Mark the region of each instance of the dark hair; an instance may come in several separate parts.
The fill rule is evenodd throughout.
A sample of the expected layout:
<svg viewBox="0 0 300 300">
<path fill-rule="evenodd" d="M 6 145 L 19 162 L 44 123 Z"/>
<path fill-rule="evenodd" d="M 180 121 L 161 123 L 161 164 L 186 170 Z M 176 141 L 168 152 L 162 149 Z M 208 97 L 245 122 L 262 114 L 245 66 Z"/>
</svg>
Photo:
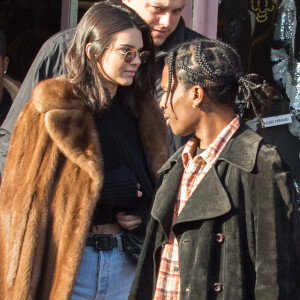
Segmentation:
<svg viewBox="0 0 300 300">
<path fill-rule="evenodd" d="M 257 111 L 269 96 L 265 90 L 266 84 L 259 75 L 253 74 L 245 75 L 242 71 L 240 57 L 238 53 L 229 45 L 218 40 L 201 39 L 197 39 L 179 45 L 170 51 L 165 61 L 168 66 L 169 74 L 169 78 L 167 94 L 167 102 L 171 91 L 172 80 L 177 79 L 183 83 L 185 88 L 189 88 L 195 85 L 199 85 L 204 89 L 211 99 L 219 103 L 229 106 L 234 107 L 237 95 L 240 95 L 243 103 L 247 109 L 252 108 L 255 114 L 259 116 Z"/>
<path fill-rule="evenodd" d="M 126 98 L 126 105 L 133 115 L 137 115 L 137 108 L 134 99 L 139 100 L 155 96 L 154 49 L 153 42 L 148 25 L 131 9 L 127 6 L 122 4 L 116 4 L 107 1 L 94 4 L 84 15 L 78 25 L 74 36 L 70 44 L 66 57 L 67 79 L 72 83 L 74 92 L 77 96 L 85 102 L 92 112 L 96 113 L 107 107 L 109 103 L 110 97 L 107 90 L 103 84 L 97 68 L 97 61 L 104 51 L 113 39 L 115 33 L 130 28 L 136 28 L 140 30 L 142 34 L 144 49 L 150 51 L 150 57 L 147 62 L 141 65 L 138 70 L 132 85 L 127 87 L 119 86 L 118 88 Z M 92 43 L 90 49 L 91 59 L 88 59 L 85 52 L 86 43 Z"/>
<path fill-rule="evenodd" d="M 4 58 L 6 55 L 6 48 L 7 46 L 5 37 L 2 31 L 0 29 L 0 55 L 4 60 Z"/>
</svg>

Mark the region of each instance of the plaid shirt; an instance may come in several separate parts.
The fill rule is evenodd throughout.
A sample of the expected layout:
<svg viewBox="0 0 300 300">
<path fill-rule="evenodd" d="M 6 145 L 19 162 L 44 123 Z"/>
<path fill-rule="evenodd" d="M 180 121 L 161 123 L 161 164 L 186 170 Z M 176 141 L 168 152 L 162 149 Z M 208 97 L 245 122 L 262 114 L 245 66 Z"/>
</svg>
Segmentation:
<svg viewBox="0 0 300 300">
<path fill-rule="evenodd" d="M 183 151 L 182 156 L 184 171 L 178 193 L 173 216 L 173 223 L 179 215 L 187 202 L 190 196 L 213 165 L 229 141 L 240 125 L 239 116 L 236 116 L 227 127 L 223 129 L 211 145 L 203 152 L 195 156 L 194 155 L 199 142 L 196 138 L 192 137 L 186 145 Z M 180 276 L 178 254 L 178 242 L 171 230 L 168 242 L 163 248 L 154 298 L 156 300 L 180 300 Z"/>
</svg>

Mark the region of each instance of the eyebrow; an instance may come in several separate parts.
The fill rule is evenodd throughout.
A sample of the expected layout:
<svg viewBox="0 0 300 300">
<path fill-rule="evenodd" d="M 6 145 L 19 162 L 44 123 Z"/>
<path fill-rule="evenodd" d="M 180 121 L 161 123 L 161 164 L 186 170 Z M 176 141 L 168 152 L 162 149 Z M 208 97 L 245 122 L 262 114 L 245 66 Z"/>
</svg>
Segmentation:
<svg viewBox="0 0 300 300">
<path fill-rule="evenodd" d="M 119 47 L 124 47 L 133 48 L 137 48 L 133 45 L 127 44 L 120 44 L 116 46 Z M 142 47 L 138 48 L 138 50 L 139 50 L 143 49 L 143 45 Z"/>
<path fill-rule="evenodd" d="M 164 9 L 168 9 L 168 6 L 162 5 L 164 4 L 157 3 L 153 3 L 152 6 L 157 7 L 163 8 Z M 173 8 L 170 10 L 179 10 L 184 9 L 185 5 L 180 6 L 182 7 Z"/>
</svg>

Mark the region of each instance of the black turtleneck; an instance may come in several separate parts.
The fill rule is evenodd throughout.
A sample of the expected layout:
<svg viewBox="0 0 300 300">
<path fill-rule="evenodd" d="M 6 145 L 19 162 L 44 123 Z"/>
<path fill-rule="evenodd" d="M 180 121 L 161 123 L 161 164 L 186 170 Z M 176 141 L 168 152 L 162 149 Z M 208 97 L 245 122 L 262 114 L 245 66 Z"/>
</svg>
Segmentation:
<svg viewBox="0 0 300 300">
<path fill-rule="evenodd" d="M 121 97 L 117 95 L 112 99 L 112 105 L 100 115 L 95 117 L 99 135 L 104 164 L 104 185 L 95 211 L 93 224 L 106 224 L 116 221 L 115 216 L 118 211 L 124 211 L 128 214 L 134 214 L 146 217 L 149 213 L 151 203 L 153 194 L 153 187 L 147 169 L 142 146 L 139 135 L 137 120 L 128 113 L 123 104 Z M 141 190 L 143 194 L 142 198 L 137 198 L 137 183 L 141 184 Z"/>
</svg>

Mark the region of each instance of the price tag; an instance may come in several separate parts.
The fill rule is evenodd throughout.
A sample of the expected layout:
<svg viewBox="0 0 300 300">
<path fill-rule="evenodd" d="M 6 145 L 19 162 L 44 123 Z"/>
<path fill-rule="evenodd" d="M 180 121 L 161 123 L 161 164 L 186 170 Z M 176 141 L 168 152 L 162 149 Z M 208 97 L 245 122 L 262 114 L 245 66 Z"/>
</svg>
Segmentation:
<svg viewBox="0 0 300 300">
<path fill-rule="evenodd" d="M 280 125 L 292 123 L 292 119 L 291 114 L 286 114 L 282 115 L 265 118 L 262 119 L 264 123 L 264 128 L 269 127 L 278 126 Z"/>
</svg>

